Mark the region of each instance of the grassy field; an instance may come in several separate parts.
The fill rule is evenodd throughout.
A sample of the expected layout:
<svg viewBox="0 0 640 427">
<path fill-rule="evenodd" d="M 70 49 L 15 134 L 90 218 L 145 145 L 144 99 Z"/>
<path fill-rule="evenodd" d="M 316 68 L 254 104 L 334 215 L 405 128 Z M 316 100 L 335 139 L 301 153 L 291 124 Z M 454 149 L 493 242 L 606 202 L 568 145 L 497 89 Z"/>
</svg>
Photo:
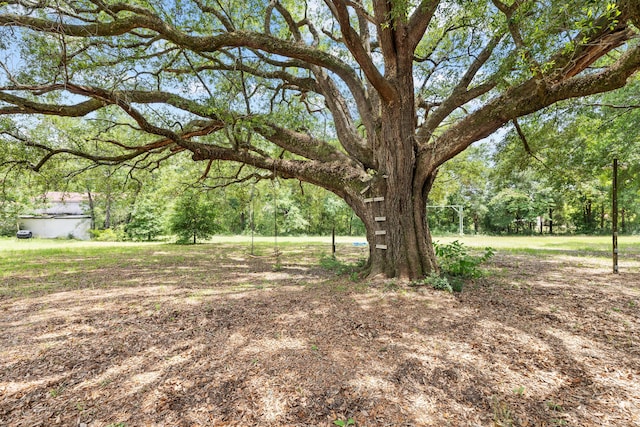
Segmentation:
<svg viewBox="0 0 640 427">
<path fill-rule="evenodd" d="M 458 240 L 471 247 L 490 247 L 500 250 L 527 253 L 555 253 L 565 251 L 594 252 L 612 252 L 612 236 L 606 236 L 489 236 L 463 236 L 461 237 L 434 237 L 434 240 L 439 240 L 446 242 Z M 640 253 L 640 236 L 620 236 L 618 240 L 620 252 Z"/>
<path fill-rule="evenodd" d="M 492 247 L 498 250 L 529 253 L 553 253 L 561 251 L 611 252 L 612 238 L 608 236 L 503 236 L 466 235 L 464 236 L 434 236 L 435 241 L 447 243 L 457 240 L 472 248 Z M 85 241 L 54 239 L 37 239 L 19 240 L 15 238 L 0 238 L 0 256 L 6 256 L 12 252 L 33 251 L 67 251 L 102 250 L 116 247 L 120 250 L 134 252 L 140 248 L 161 245 L 169 245 L 165 242 L 107 242 Z M 277 238 L 260 236 L 254 238 L 254 243 L 257 247 L 264 248 L 275 247 L 275 245 L 287 247 L 298 245 L 326 245 L 330 250 L 331 236 L 281 236 Z M 230 244 L 251 246 L 251 236 L 216 236 L 203 244 Z M 621 252 L 640 253 L 640 236 L 619 236 L 619 246 Z M 366 242 L 365 236 L 336 236 L 336 245 L 351 245 L 356 242 Z"/>
<path fill-rule="evenodd" d="M 31 270 L 37 274 L 50 274 L 56 271 L 73 271 L 104 268 L 118 264 L 124 259 L 136 262 L 139 268 L 144 270 L 159 262 L 157 254 L 168 253 L 179 258 L 190 257 L 219 246 L 235 246 L 250 255 L 253 245 L 253 256 L 270 256 L 274 254 L 276 246 L 283 255 L 278 260 L 272 259 L 274 263 L 287 262 L 287 253 L 297 253 L 307 247 L 320 254 L 331 254 L 331 238 L 327 236 L 278 237 L 277 241 L 272 237 L 257 237 L 252 240 L 250 236 L 217 236 L 200 245 L 177 245 L 165 242 L 107 242 L 49 239 L 32 239 L 0 238 L 0 278 L 5 278 L 12 273 Z M 480 249 L 491 246 L 498 252 L 517 254 L 544 255 L 564 254 L 569 255 L 586 255 L 603 259 L 611 257 L 611 236 L 478 236 L 468 235 L 464 236 L 435 236 L 434 241 L 446 244 L 458 239 L 470 248 Z M 336 240 L 338 260 L 346 252 L 353 261 L 354 252 L 360 258 L 367 258 L 367 247 L 354 247 L 354 243 L 365 243 L 365 237 L 337 236 Z M 621 236 L 619 240 L 620 262 L 623 266 L 626 260 L 634 260 L 640 256 L 640 236 Z"/>
<path fill-rule="evenodd" d="M 277 238 L 278 258 L 274 256 L 276 244 L 273 237 L 256 237 L 253 242 L 253 250 L 250 236 L 218 236 L 206 242 L 196 245 L 179 245 L 163 242 L 105 242 L 49 239 L 34 239 L 20 240 L 13 238 L 0 238 L 0 295 L 30 294 L 34 292 L 51 292 L 78 287 L 76 279 L 94 277 L 96 271 L 107 271 L 125 265 L 132 271 L 138 271 L 142 276 L 150 275 L 160 267 L 186 265 L 205 254 L 232 248 L 246 256 L 258 256 L 275 269 L 284 264 L 297 262 L 300 255 L 306 253 L 314 253 L 318 264 L 321 257 L 331 253 L 331 238 L 324 236 L 302 237 L 281 237 Z M 611 238 L 604 236 L 505 237 L 487 236 L 440 236 L 433 239 L 444 244 L 458 239 L 470 248 L 480 249 L 491 246 L 498 253 L 531 255 L 548 257 L 557 255 L 587 257 L 600 260 L 602 265 L 608 265 L 611 254 Z M 365 241 L 364 237 L 336 237 L 337 259 L 343 262 L 354 262 L 368 257 L 367 247 L 353 245 Z M 640 255 L 640 236 L 626 237 L 620 237 L 620 268 L 637 271 Z M 18 274 L 36 279 L 33 286 L 25 285 L 19 287 L 9 286 L 10 278 Z M 129 286 L 126 280 L 124 284 L 114 282 L 114 286 Z M 158 279 L 158 283 L 163 284 L 162 279 Z"/>
</svg>

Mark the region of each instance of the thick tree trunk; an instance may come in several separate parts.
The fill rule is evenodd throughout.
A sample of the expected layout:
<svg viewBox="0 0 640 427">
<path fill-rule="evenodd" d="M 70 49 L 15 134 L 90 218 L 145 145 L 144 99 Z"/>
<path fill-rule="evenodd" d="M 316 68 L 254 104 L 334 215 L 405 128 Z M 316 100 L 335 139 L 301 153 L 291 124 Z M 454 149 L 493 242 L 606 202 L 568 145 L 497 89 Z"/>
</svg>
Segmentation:
<svg viewBox="0 0 640 427">
<path fill-rule="evenodd" d="M 390 181 L 388 176 L 383 184 L 372 187 L 371 193 L 364 198 L 364 212 L 358 213 L 365 225 L 370 249 L 369 270 L 370 275 L 376 275 L 381 274 L 387 277 L 396 277 L 404 279 L 416 279 L 421 278 L 432 271 L 437 271 L 437 265 L 426 218 L 426 200 L 420 195 L 415 195 L 411 187 L 394 185 Z"/>
<path fill-rule="evenodd" d="M 354 209 L 365 225 L 370 249 L 369 272 L 372 276 L 381 274 L 387 277 L 395 277 L 403 279 L 418 279 L 433 271 L 438 271 L 437 265 L 426 218 L 426 201 L 434 173 L 428 174 L 423 178 L 418 177 L 413 130 L 415 126 L 413 98 L 408 92 L 406 97 L 400 96 L 397 102 L 382 106 L 382 121 L 379 134 L 379 146 L 374 150 L 378 167 L 377 173 L 371 181 L 369 189 L 362 196 L 360 207 Z M 409 77 L 401 81 L 397 86 L 399 91 L 407 90 L 412 91 L 411 73 L 406 73 Z"/>
</svg>

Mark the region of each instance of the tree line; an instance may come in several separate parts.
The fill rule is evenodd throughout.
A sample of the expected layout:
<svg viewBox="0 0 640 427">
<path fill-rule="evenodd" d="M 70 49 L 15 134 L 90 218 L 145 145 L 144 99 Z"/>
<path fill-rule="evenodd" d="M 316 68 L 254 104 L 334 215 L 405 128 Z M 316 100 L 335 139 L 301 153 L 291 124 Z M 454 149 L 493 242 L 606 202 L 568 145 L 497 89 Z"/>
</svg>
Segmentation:
<svg viewBox="0 0 640 427">
<path fill-rule="evenodd" d="M 575 102 L 560 103 L 553 108 L 532 115 L 513 126 L 499 139 L 475 147 L 443 167 L 433 192 L 433 204 L 450 205 L 463 204 L 466 214 L 466 231 L 493 234 L 557 234 L 568 233 L 605 234 L 611 231 L 612 207 L 612 161 L 617 157 L 622 165 L 619 171 L 619 227 L 621 232 L 629 234 L 640 232 L 640 134 L 635 125 L 640 119 L 640 111 L 636 99 L 640 83 L 636 77 L 625 89 Z M 434 210 L 431 214 L 431 223 L 436 232 L 457 232 L 457 214 L 451 210 Z"/>
<path fill-rule="evenodd" d="M 15 235 L 19 215 L 32 214 L 40 207 L 41 195 L 48 191 L 78 192 L 90 195 L 91 203 L 85 203 L 84 209 L 92 215 L 93 238 L 100 240 L 155 240 L 160 238 L 189 243 L 207 238 L 215 234 L 254 234 L 259 236 L 288 235 L 330 235 L 334 230 L 337 235 L 364 236 L 364 226 L 350 208 L 338 197 L 317 187 L 294 181 L 275 179 L 236 183 L 228 176 L 234 173 L 234 168 L 220 163 L 206 180 L 201 180 L 201 171 L 187 158 L 176 157 L 165 167 L 152 171 L 134 171 L 124 166 L 91 168 L 77 175 L 80 166 L 74 158 L 70 162 L 52 163 L 38 174 L 20 170 L 5 170 L 5 184 L 0 202 L 0 233 L 6 236 Z"/>
<path fill-rule="evenodd" d="M 619 174 L 619 225 L 622 233 L 640 232 L 640 135 L 633 124 L 640 122 L 640 111 L 634 101 L 640 82 L 636 78 L 630 85 L 616 92 L 557 105 L 554 109 L 533 115 L 513 126 L 499 138 L 477 144 L 440 168 L 428 201 L 429 206 L 463 206 L 465 234 L 561 234 L 568 233 L 607 234 L 611 228 L 611 202 L 612 160 L 617 157 L 622 165 Z M 4 168 L 3 193 L 0 212 L 2 235 L 14 235 L 16 228 L 16 216 L 33 211 L 33 200 L 45 191 L 72 191 L 92 194 L 95 237 L 99 239 L 153 240 L 162 236 L 175 235 L 179 241 L 190 242 L 215 234 L 298 235 L 330 235 L 333 228 L 339 235 L 365 235 L 364 224 L 340 198 L 320 188 L 293 180 L 272 179 L 237 182 L 236 168 L 226 163 L 217 163 L 205 178 L 189 158 L 177 156 L 161 169 L 135 170 L 125 165 L 96 168 L 75 158 L 58 159 L 36 174 L 17 168 Z M 458 213 L 452 208 L 429 208 L 429 224 L 436 234 L 454 234 L 458 232 Z M 80 131 L 58 120 L 59 138 L 68 138 Z"/>
</svg>

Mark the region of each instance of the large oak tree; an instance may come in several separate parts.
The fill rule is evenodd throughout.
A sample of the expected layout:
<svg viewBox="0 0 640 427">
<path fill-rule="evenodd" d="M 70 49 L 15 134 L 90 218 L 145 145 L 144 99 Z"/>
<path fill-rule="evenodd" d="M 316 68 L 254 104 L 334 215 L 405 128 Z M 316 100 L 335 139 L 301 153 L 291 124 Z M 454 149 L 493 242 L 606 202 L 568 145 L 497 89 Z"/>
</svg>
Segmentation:
<svg viewBox="0 0 640 427">
<path fill-rule="evenodd" d="M 602 1 L 464 0 L 168 0 L 164 1 L 60 0 L 14 0 L 0 3 L 3 78 L 0 84 L 0 114 L 11 117 L 3 125 L 3 146 L 20 145 L 40 156 L 28 165 L 35 171 L 56 155 L 74 155 L 102 164 L 128 163 L 136 167 L 150 166 L 178 152 L 190 152 L 194 161 L 203 161 L 206 174 L 211 161 L 229 161 L 250 166 L 238 172 L 238 181 L 254 175 L 247 170 L 264 170 L 268 175 L 297 179 L 323 187 L 344 199 L 364 222 L 370 244 L 369 273 L 415 279 L 437 268 L 426 219 L 426 200 L 439 167 L 471 145 L 524 116 L 563 100 L 622 88 L 640 66 L 637 0 Z M 101 124 L 101 130 L 85 141 L 34 138 L 28 128 L 46 114 Z M 117 126 L 129 129 L 127 140 L 109 137 Z"/>
</svg>

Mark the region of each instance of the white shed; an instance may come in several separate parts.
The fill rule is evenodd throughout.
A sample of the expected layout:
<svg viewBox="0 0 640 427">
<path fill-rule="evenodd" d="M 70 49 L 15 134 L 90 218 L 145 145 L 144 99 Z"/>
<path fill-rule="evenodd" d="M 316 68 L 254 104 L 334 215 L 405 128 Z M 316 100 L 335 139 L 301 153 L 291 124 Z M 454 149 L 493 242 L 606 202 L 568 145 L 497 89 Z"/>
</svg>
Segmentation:
<svg viewBox="0 0 640 427">
<path fill-rule="evenodd" d="M 19 217 L 20 228 L 32 231 L 34 237 L 47 238 L 73 238 L 83 240 L 90 240 L 91 216 L 85 213 L 85 208 L 89 200 L 86 194 L 79 193 L 57 192 L 47 192 L 37 201 L 42 203 L 41 207 L 37 208 L 34 215 L 23 215 Z"/>
</svg>

